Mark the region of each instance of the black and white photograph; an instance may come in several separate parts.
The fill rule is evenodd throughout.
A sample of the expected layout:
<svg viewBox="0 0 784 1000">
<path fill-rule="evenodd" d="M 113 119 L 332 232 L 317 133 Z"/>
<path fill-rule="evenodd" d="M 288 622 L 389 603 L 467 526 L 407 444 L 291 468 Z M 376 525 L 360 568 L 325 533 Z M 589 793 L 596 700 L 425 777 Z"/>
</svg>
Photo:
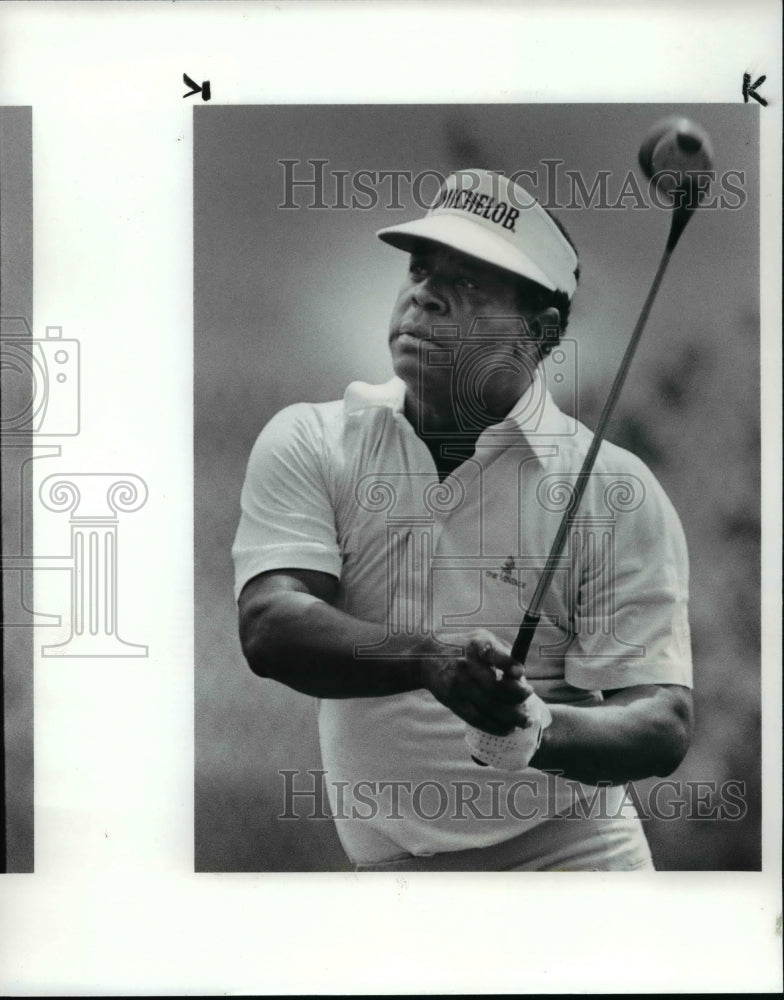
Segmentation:
<svg viewBox="0 0 784 1000">
<path fill-rule="evenodd" d="M 780 7 L 771 0 L 596 4 L 450 0 L 154 0 L 150 3 L 10 0 L 0 5 L 0 433 L 2 674 L 0 685 L 0 993 L 9 996 L 723 993 L 781 992 L 781 110 Z"/>
<path fill-rule="evenodd" d="M 540 105 L 202 107 L 194 120 L 196 693 L 196 868 L 201 871 L 760 870 L 759 115 L 742 106 Z"/>
<path fill-rule="evenodd" d="M 0 667 L 0 873 L 30 872 L 33 868 L 33 671 L 32 528 L 31 524 L 32 488 L 29 471 L 34 453 L 33 436 L 45 417 L 47 402 L 47 376 L 56 387 L 54 374 L 47 370 L 46 346 L 32 341 L 30 321 L 32 302 L 32 216 L 31 107 L 5 107 L 0 109 L 0 325 L 1 406 L 0 439 L 2 514 L 2 571 L 0 575 L 0 642 L 3 646 Z"/>
</svg>

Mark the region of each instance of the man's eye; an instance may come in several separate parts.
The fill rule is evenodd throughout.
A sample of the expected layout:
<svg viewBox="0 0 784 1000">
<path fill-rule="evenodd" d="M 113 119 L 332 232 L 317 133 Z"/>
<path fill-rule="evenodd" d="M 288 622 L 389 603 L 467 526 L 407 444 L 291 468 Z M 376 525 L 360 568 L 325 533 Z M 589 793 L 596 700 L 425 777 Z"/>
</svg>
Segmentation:
<svg viewBox="0 0 784 1000">
<path fill-rule="evenodd" d="M 426 265 L 412 262 L 409 268 L 409 273 L 413 276 L 417 277 L 421 277 L 425 276 L 428 272 Z"/>
<path fill-rule="evenodd" d="M 463 287 L 467 288 L 471 290 L 475 290 L 479 287 L 477 282 L 473 279 L 466 276 L 463 276 L 458 279 L 458 283 Z"/>
</svg>

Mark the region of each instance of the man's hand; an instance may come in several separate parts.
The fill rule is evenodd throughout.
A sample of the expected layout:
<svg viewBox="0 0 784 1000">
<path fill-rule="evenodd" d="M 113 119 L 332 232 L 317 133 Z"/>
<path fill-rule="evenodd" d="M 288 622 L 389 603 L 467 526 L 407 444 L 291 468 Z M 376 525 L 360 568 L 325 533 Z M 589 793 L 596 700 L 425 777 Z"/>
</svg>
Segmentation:
<svg viewBox="0 0 784 1000">
<path fill-rule="evenodd" d="M 540 721 L 533 701 L 530 712 L 526 701 L 535 693 L 523 675 L 523 667 L 512 659 L 510 646 L 487 630 L 477 630 L 470 633 L 438 633 L 438 639 L 443 643 L 463 647 L 463 654 L 425 655 L 421 661 L 422 683 L 439 701 L 471 726 L 494 735 L 506 735 L 516 727 L 525 728 Z"/>
</svg>

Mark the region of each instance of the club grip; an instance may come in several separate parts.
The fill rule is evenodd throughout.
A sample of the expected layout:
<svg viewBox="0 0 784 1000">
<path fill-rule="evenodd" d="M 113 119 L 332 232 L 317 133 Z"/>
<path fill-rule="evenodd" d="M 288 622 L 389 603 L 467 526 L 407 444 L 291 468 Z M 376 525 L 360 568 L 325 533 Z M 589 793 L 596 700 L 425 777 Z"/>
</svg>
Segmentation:
<svg viewBox="0 0 784 1000">
<path fill-rule="evenodd" d="M 526 612 L 512 648 L 512 656 L 514 660 L 524 666 L 537 627 L 540 619 L 540 615 Z"/>
</svg>

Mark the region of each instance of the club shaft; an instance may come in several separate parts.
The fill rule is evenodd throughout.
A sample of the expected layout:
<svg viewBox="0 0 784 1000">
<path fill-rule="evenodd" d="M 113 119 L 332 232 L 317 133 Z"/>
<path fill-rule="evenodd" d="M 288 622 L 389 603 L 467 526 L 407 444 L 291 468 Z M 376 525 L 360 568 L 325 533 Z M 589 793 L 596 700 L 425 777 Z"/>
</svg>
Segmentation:
<svg viewBox="0 0 784 1000">
<path fill-rule="evenodd" d="M 607 428 L 620 394 L 649 315 L 674 249 L 674 244 L 670 241 L 664 251 L 649 291 L 615 377 L 584 460 L 571 493 L 570 499 L 562 517 L 544 568 L 540 576 L 512 649 L 512 655 L 517 662 L 524 664 L 540 618 L 540 608 L 558 565 L 572 522 L 576 515 Z"/>
</svg>

